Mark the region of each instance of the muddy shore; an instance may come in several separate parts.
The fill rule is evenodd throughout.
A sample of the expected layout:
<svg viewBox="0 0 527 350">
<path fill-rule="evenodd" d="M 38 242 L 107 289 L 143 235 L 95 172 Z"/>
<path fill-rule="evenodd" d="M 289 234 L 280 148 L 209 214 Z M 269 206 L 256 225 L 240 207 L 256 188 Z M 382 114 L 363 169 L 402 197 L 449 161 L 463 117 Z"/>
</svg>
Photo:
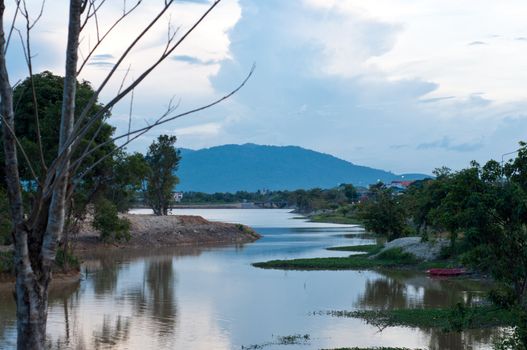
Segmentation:
<svg viewBox="0 0 527 350">
<path fill-rule="evenodd" d="M 209 221 L 200 216 L 172 215 L 160 217 L 152 215 L 132 214 L 121 215 L 130 221 L 130 240 L 126 241 L 109 243 L 102 242 L 99 238 L 99 232 L 92 227 L 89 221 L 84 223 L 78 235 L 72 238 L 72 243 L 74 247 L 74 253 L 82 259 L 96 252 L 119 250 L 119 251 L 156 250 L 160 248 L 207 247 L 221 246 L 233 244 L 240 245 L 258 240 L 261 236 L 251 228 L 244 225 Z M 54 273 L 53 284 L 61 284 L 65 282 L 72 282 L 79 279 L 80 275 L 77 270 L 65 273 Z M 11 285 L 14 280 L 13 276 L 0 273 L 0 285 L 7 283 Z M 11 246 L 0 246 L 0 250 L 4 252 L 12 250 Z"/>
<path fill-rule="evenodd" d="M 253 242 L 262 237 L 249 227 L 244 225 L 209 221 L 200 216 L 176 215 L 162 216 L 134 214 L 121 215 L 130 221 L 130 240 L 112 243 L 104 243 L 99 240 L 99 233 L 88 223 L 82 228 L 81 233 L 74 240 L 76 251 L 82 251 L 94 248 L 149 248 L 187 246 L 238 244 Z"/>
</svg>

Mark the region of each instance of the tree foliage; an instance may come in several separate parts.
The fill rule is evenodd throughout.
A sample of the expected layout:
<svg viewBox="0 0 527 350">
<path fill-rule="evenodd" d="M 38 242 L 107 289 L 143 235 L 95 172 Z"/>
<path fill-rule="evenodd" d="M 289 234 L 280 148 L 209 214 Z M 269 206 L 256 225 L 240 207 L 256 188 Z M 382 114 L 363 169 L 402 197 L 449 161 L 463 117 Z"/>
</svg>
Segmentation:
<svg viewBox="0 0 527 350">
<path fill-rule="evenodd" d="M 146 199 L 147 203 L 153 210 L 155 215 L 167 215 L 171 204 L 173 200 L 173 192 L 177 183 L 179 183 L 179 179 L 174 174 L 178 167 L 181 158 L 179 153 L 174 146 L 177 140 L 176 136 L 160 135 L 157 140 L 151 144 L 145 158 L 150 169 L 147 178 L 147 182 Z"/>
<path fill-rule="evenodd" d="M 406 217 L 404 208 L 400 203 L 400 199 L 389 189 L 385 188 L 383 184 L 379 184 L 371 187 L 371 192 L 369 199 L 359 204 L 358 211 L 358 215 L 367 230 L 384 236 L 391 240 L 402 237 L 404 235 L 406 223 Z"/>
<path fill-rule="evenodd" d="M 130 238 L 130 222 L 125 218 L 119 218 L 116 205 L 104 198 L 102 198 L 95 203 L 95 210 L 93 224 L 94 228 L 100 231 L 102 240 L 106 242 L 115 241 L 121 241 L 123 240 L 128 241 Z"/>
</svg>

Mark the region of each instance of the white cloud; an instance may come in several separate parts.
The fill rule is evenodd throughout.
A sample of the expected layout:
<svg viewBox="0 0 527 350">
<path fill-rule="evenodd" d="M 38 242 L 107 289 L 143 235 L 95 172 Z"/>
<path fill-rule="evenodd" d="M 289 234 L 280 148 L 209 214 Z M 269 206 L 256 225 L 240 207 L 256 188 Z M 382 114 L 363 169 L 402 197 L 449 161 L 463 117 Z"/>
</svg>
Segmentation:
<svg viewBox="0 0 527 350">
<path fill-rule="evenodd" d="M 215 136 L 219 134 L 221 130 L 221 125 L 218 123 L 206 123 L 204 124 L 196 125 L 182 128 L 178 128 L 174 130 L 174 134 L 178 136 L 184 136 L 182 137 L 191 136 L 201 137 L 206 136 Z"/>
</svg>

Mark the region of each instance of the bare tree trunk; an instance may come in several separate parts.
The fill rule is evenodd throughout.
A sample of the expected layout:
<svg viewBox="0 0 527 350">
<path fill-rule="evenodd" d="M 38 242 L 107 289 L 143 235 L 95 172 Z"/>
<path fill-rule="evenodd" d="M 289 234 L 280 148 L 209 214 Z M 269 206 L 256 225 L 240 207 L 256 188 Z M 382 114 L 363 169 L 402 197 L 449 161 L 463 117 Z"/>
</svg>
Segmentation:
<svg viewBox="0 0 527 350">
<path fill-rule="evenodd" d="M 14 124 L 13 93 L 9 81 L 5 58 L 5 39 L 3 18 L 5 7 L 4 1 L 0 0 L 0 112 L 4 120 L 3 131 L 7 188 L 10 204 L 10 209 L 14 224 L 15 262 L 16 281 L 15 288 L 15 295 L 17 307 L 17 330 L 18 334 L 17 343 L 18 349 L 43 349 L 45 341 L 45 328 L 47 301 L 47 288 L 43 289 L 36 280 L 31 261 L 29 246 L 29 234 L 28 229 L 24 221 L 22 195 L 18 166 L 16 138 L 14 134 Z"/>
</svg>

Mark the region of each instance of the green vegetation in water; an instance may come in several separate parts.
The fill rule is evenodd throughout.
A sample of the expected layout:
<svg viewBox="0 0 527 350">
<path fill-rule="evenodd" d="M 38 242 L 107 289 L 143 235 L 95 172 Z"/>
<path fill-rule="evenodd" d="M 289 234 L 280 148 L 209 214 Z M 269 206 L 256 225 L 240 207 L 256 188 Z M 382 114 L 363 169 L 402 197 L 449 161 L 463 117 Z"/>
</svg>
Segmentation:
<svg viewBox="0 0 527 350">
<path fill-rule="evenodd" d="M 334 251 L 344 251 L 357 252 L 361 252 L 366 253 L 370 255 L 376 254 L 381 251 L 384 246 L 376 244 L 371 244 L 373 245 L 360 245 L 348 246 L 332 247 L 326 248 L 327 250 Z"/>
<path fill-rule="evenodd" d="M 273 260 L 265 262 L 254 263 L 253 266 L 261 268 L 274 269 L 313 270 L 354 270 L 399 267 L 422 269 L 431 265 L 436 267 L 441 264 L 437 262 L 420 263 L 413 255 L 403 252 L 401 248 L 394 248 L 386 251 L 371 259 L 372 253 L 366 254 L 358 254 L 347 257 L 314 258 L 283 260 Z"/>
<path fill-rule="evenodd" d="M 450 309 L 443 308 L 435 309 L 411 309 L 377 310 L 341 311 L 329 311 L 314 313 L 339 317 L 359 318 L 381 329 L 397 326 L 427 328 L 425 329 L 436 328 L 441 329 L 444 331 L 460 331 L 464 329 L 477 329 L 504 326 L 514 326 L 516 319 L 515 314 L 508 310 L 492 306 L 470 307 L 466 307 L 459 304 L 455 307 Z"/>
<path fill-rule="evenodd" d="M 261 344 L 256 344 L 245 346 L 242 345 L 241 348 L 243 350 L 253 350 L 262 349 L 269 346 L 276 345 L 305 345 L 309 344 L 310 340 L 310 334 L 294 334 L 296 335 L 278 336 L 272 336 L 277 339 L 274 341 Z"/>
<path fill-rule="evenodd" d="M 393 347 L 370 347 L 366 348 L 360 347 L 354 347 L 350 348 L 346 348 L 328 349 L 321 349 L 324 350 L 413 350 L 409 348 Z M 418 349 L 412 349 L 415 350 L 420 350 Z"/>
<path fill-rule="evenodd" d="M 14 272 L 14 259 L 13 252 L 0 252 L 0 275 L 1 273 L 8 274 L 13 274 Z"/>
</svg>

